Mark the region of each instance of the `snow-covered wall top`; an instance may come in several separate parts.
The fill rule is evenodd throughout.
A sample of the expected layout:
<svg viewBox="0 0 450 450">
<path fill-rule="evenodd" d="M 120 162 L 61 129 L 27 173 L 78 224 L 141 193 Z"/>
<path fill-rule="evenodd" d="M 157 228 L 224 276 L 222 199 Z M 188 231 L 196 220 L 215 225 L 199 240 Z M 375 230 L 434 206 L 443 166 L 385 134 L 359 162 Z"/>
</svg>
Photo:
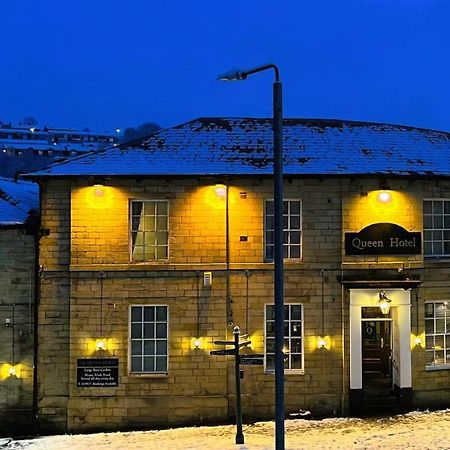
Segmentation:
<svg viewBox="0 0 450 450">
<path fill-rule="evenodd" d="M 202 118 L 157 132 L 142 141 L 107 149 L 93 154 L 84 155 L 33 173 L 30 177 L 65 176 L 114 176 L 201 175 L 263 175 L 272 173 L 272 160 L 273 136 L 271 119 L 253 118 Z M 429 176 L 450 176 L 450 133 L 397 125 L 337 120 L 311 119 L 285 119 L 283 133 L 284 161 L 284 173 L 295 175 L 352 175 L 375 174 Z"/>
<path fill-rule="evenodd" d="M 39 208 L 39 195 L 38 186 L 34 183 L 23 181 L 14 181 L 14 179 L 0 178 L 0 226 L 24 225 L 30 216 L 30 211 L 38 212 Z"/>
</svg>

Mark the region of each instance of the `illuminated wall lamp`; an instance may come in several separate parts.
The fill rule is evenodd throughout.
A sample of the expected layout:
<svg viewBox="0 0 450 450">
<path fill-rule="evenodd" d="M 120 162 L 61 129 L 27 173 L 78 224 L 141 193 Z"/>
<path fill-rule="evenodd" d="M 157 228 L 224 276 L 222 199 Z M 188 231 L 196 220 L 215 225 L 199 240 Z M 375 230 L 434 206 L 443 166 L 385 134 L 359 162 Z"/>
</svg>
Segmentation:
<svg viewBox="0 0 450 450">
<path fill-rule="evenodd" d="M 317 346 L 319 349 L 323 349 L 326 348 L 326 341 L 324 337 L 319 337 L 317 342 Z"/>
<path fill-rule="evenodd" d="M 16 377 L 17 375 L 16 368 L 13 366 L 11 366 L 8 370 L 8 375 L 11 377 Z"/>
<path fill-rule="evenodd" d="M 381 310 L 382 314 L 386 315 L 389 314 L 390 308 L 390 303 L 393 301 L 387 297 L 386 292 L 383 290 L 379 292 L 379 299 L 378 304 Z"/>
<path fill-rule="evenodd" d="M 380 192 L 379 192 L 377 197 L 379 202 L 384 203 L 389 203 L 392 201 L 392 197 L 391 193 L 385 190 Z"/>
<path fill-rule="evenodd" d="M 227 190 L 225 185 L 223 184 L 216 184 L 214 188 L 215 195 L 218 197 L 226 197 L 226 192 Z"/>
<path fill-rule="evenodd" d="M 105 351 L 107 349 L 106 340 L 104 339 L 97 339 L 95 344 L 97 352 L 98 351 Z"/>
<path fill-rule="evenodd" d="M 416 346 L 421 346 L 422 344 L 422 339 L 418 336 L 416 336 L 414 340 L 415 347 Z"/>
<path fill-rule="evenodd" d="M 202 346 L 202 339 L 198 337 L 199 338 L 194 338 L 193 341 L 193 348 L 196 349 L 200 349 Z"/>
</svg>

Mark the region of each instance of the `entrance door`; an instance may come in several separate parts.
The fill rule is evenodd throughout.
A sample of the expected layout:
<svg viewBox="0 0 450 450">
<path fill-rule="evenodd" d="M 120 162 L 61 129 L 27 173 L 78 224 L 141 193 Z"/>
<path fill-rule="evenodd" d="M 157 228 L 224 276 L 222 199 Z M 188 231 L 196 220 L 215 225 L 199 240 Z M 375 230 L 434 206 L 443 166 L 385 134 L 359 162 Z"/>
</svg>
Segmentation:
<svg viewBox="0 0 450 450">
<path fill-rule="evenodd" d="M 382 319 L 374 320 L 363 320 L 361 333 L 362 337 L 362 361 L 363 381 L 368 378 L 372 378 L 375 376 L 392 377 L 391 352 L 392 354 L 391 321 Z"/>
</svg>

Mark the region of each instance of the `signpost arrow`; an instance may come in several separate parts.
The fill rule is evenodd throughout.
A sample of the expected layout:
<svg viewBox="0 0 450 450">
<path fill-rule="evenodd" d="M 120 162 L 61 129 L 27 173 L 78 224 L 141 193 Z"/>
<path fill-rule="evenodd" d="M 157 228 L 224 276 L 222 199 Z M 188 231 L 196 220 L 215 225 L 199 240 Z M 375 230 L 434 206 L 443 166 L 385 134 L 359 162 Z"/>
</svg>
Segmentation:
<svg viewBox="0 0 450 450">
<path fill-rule="evenodd" d="M 234 341 L 223 341 L 217 340 L 219 341 L 214 341 L 213 340 L 214 344 L 219 345 L 234 345 Z"/>
<path fill-rule="evenodd" d="M 253 357 L 245 357 L 241 356 L 240 359 L 240 364 L 243 365 L 262 365 L 264 364 L 264 360 L 263 358 Z"/>
<path fill-rule="evenodd" d="M 236 352 L 235 349 L 224 349 L 222 350 L 216 350 L 210 351 L 210 355 L 235 355 Z"/>
</svg>

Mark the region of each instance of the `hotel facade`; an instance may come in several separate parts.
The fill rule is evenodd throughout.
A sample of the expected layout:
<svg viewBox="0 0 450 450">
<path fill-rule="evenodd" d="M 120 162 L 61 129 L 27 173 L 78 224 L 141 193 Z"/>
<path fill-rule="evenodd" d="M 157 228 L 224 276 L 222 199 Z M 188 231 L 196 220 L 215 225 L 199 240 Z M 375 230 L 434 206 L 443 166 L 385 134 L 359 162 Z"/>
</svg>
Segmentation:
<svg viewBox="0 0 450 450">
<path fill-rule="evenodd" d="M 214 342 L 233 340 L 233 327 L 238 325 L 249 344 L 240 350 L 252 363 L 240 365 L 243 420 L 271 418 L 274 412 L 273 201 L 271 170 L 271 121 L 266 119 L 202 118 L 156 133 L 137 146 L 113 148 L 67 161 L 26 176 L 40 184 L 41 220 L 39 249 L 37 377 L 36 410 L 41 431 L 82 431 L 150 427 L 228 421 L 235 413 L 234 357 L 209 352 L 227 348 Z M 309 410 L 315 416 L 347 415 L 387 410 L 391 412 L 450 405 L 450 133 L 394 125 L 328 120 L 286 119 L 284 125 L 284 266 L 285 402 L 287 415 Z"/>
</svg>

